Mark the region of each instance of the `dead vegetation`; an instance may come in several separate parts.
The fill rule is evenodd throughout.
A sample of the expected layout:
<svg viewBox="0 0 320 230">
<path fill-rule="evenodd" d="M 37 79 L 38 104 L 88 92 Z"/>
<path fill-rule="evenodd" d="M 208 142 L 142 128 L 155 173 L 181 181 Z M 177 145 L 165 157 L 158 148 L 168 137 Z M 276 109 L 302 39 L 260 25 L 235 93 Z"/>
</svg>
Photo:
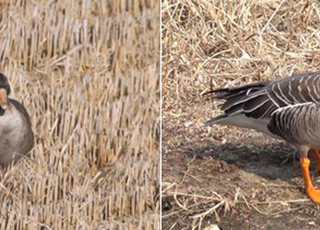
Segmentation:
<svg viewBox="0 0 320 230">
<path fill-rule="evenodd" d="M 275 1 L 253 1 L 239 0 L 235 1 L 175 0 L 162 0 L 162 50 L 163 140 L 162 144 L 163 154 L 163 229 L 200 229 L 213 223 L 217 223 L 224 229 L 319 229 L 320 221 L 318 216 L 319 208 L 307 200 L 303 190 L 303 181 L 300 174 L 300 169 L 293 170 L 291 155 L 293 149 L 255 132 L 229 127 L 202 128 L 201 123 L 218 114 L 219 103 L 200 95 L 211 88 L 230 87 L 242 84 L 285 77 L 295 73 L 318 71 L 320 64 L 320 32 L 319 28 L 320 18 L 320 6 L 318 1 L 295 1 L 291 0 Z"/>
<path fill-rule="evenodd" d="M 31 115 L 33 128 L 36 136 L 36 144 L 30 156 L 22 160 L 18 164 L 1 169 L 0 174 L 0 229 L 159 229 L 159 131 L 159 68 L 159 29 L 160 5 L 159 1 L 107 1 L 97 0 L 69 1 L 65 0 L 57 1 L 6 0 L 0 2 L 0 70 L 7 75 L 13 89 L 12 97 L 22 101 Z"/>
</svg>

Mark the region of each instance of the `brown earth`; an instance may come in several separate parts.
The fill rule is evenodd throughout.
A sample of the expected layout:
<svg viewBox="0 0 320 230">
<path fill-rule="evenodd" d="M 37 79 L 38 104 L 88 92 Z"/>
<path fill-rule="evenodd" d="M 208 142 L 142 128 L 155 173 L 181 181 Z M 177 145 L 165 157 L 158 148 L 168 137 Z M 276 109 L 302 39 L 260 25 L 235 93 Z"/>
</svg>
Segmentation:
<svg viewBox="0 0 320 230">
<path fill-rule="evenodd" d="M 186 128 L 187 120 L 182 119 L 178 122 L 163 121 L 163 146 L 162 181 L 163 199 L 162 203 L 163 211 L 163 229 L 190 229 L 199 225 L 201 219 L 203 227 L 215 223 L 222 229 L 318 229 L 320 225 L 319 206 L 311 202 L 306 196 L 304 192 L 303 180 L 298 162 L 295 157 L 297 152 L 285 143 L 274 140 L 254 131 L 240 130 L 234 128 L 208 129 L 199 127 L 191 128 Z M 196 218 L 196 216 L 209 210 L 221 202 L 226 202 L 213 211 Z M 195 110 L 192 114 L 198 114 Z"/>
<path fill-rule="evenodd" d="M 319 206 L 310 201 L 305 194 L 303 180 L 298 162 L 296 150 L 284 142 L 272 139 L 254 131 L 232 127 L 215 126 L 210 128 L 202 127 L 203 122 L 218 114 L 221 103 L 200 95 L 211 88 L 228 87 L 263 80 L 271 80 L 288 76 L 292 74 L 319 70 L 320 61 L 318 36 L 319 32 L 318 2 L 298 1 L 196 1 L 185 1 L 171 0 L 162 2 L 162 50 L 162 93 L 163 97 L 162 144 L 162 229 L 202 229 L 216 223 L 222 230 L 239 229 L 268 229 L 272 230 L 295 229 L 320 229 Z"/>
</svg>

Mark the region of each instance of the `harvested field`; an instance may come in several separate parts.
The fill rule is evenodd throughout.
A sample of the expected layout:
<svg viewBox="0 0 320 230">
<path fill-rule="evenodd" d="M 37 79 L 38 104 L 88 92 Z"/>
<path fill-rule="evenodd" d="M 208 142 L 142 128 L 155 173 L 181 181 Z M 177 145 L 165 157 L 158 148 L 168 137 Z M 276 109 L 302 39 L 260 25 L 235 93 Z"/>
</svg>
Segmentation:
<svg viewBox="0 0 320 230">
<path fill-rule="evenodd" d="M 13 90 L 11 97 L 23 102 L 30 114 L 36 138 L 36 144 L 30 155 L 17 163 L 0 169 L 0 229 L 159 229 L 159 180 L 160 92 L 159 88 L 160 54 L 160 1 L 103 1 L 97 0 L 69 1 L 65 0 L 57 1 L 5 0 L 0 2 L 0 71 L 7 75 Z"/>
<path fill-rule="evenodd" d="M 240 229 L 270 229 L 274 230 L 291 229 L 320 229 L 319 206 L 311 202 L 304 193 L 304 184 L 299 165 L 294 156 L 296 150 L 283 142 L 272 139 L 254 131 L 232 127 L 215 126 L 211 128 L 201 127 L 203 122 L 218 114 L 221 103 L 200 94 L 212 88 L 229 87 L 252 82 L 282 78 L 295 73 L 318 71 L 320 67 L 320 32 L 319 28 L 320 18 L 320 6 L 318 1 L 248 1 L 162 0 L 162 93 L 163 97 L 162 144 L 162 197 L 162 229 L 203 229 L 215 225 L 223 230 Z"/>
</svg>

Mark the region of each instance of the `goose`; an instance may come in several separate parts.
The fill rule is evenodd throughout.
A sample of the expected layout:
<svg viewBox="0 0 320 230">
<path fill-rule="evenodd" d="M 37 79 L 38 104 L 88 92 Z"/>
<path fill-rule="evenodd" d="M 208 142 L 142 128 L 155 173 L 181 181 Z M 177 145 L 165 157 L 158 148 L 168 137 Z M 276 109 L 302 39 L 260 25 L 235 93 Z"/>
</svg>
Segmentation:
<svg viewBox="0 0 320 230">
<path fill-rule="evenodd" d="M 33 148 L 34 142 L 34 135 L 31 126 L 30 118 L 28 113 L 24 106 L 19 102 L 15 100 L 7 97 L 10 95 L 11 89 L 10 85 L 8 82 L 7 78 L 4 74 L 0 73 L 0 165 L 4 166 L 17 161 L 23 156 L 27 154 Z"/>
<path fill-rule="evenodd" d="M 308 197 L 315 203 L 320 203 L 320 189 L 316 189 L 312 183 L 309 170 L 310 164 L 308 154 L 314 156 L 317 164 L 317 170 L 320 170 L 320 158 L 319 154 L 320 146 L 320 72 L 297 74 L 279 80 L 258 82 L 234 88 L 222 88 L 203 93 L 212 95 L 216 99 L 221 99 L 225 101 L 221 108 L 222 113 L 204 123 L 205 126 L 220 125 L 229 125 L 246 128 L 253 129 L 275 138 L 285 140 L 299 150 L 299 159 L 305 183 L 305 191 Z"/>
</svg>

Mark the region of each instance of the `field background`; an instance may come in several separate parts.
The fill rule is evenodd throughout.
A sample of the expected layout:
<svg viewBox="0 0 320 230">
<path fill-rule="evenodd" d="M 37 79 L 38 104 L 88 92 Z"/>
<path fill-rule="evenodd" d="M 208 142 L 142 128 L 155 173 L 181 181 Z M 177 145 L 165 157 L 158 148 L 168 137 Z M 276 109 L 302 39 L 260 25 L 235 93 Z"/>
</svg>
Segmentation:
<svg viewBox="0 0 320 230">
<path fill-rule="evenodd" d="M 252 82 L 277 79 L 289 76 L 294 73 L 310 72 L 320 70 L 320 6 L 318 1 L 300 1 L 286 0 L 280 1 L 256 0 L 216 1 L 194 0 L 189 1 L 177 0 L 162 0 L 162 7 L 162 73 L 163 83 L 162 87 L 163 101 L 163 140 L 162 189 L 163 229 L 203 229 L 209 226 L 226 230 L 235 229 L 320 229 L 319 206 L 312 203 L 304 194 L 304 184 L 299 165 L 293 157 L 296 151 L 285 143 L 274 140 L 254 131 L 230 127 L 217 126 L 210 128 L 200 127 L 203 122 L 218 114 L 221 103 L 214 101 L 208 96 L 201 96 L 203 92 L 222 87 L 231 87 Z"/>
<path fill-rule="evenodd" d="M 36 138 L 36 143 L 31 155 L 13 166 L 0 169 L 0 229 L 159 229 L 159 140 L 160 132 L 159 121 L 160 37 L 160 2 L 155 0 L 123 1 L 86 0 L 78 1 L 57 0 L 59 1 L 3 0 L 0 4 L 0 71 L 7 75 L 13 89 L 12 97 L 22 101 L 31 115 L 32 123 Z"/>
</svg>

